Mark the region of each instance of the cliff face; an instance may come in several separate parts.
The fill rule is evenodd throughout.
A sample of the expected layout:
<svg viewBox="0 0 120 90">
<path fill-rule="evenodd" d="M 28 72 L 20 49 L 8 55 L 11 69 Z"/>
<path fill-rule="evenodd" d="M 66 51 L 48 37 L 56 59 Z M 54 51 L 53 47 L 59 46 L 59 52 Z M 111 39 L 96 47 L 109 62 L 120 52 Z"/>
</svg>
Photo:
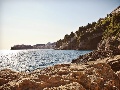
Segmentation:
<svg viewBox="0 0 120 90">
<path fill-rule="evenodd" d="M 97 33 L 99 34 L 94 34 L 90 36 L 87 37 L 87 39 L 80 40 L 80 41 L 78 49 L 81 50 L 94 50 L 98 48 L 96 48 L 98 43 L 99 43 L 102 38 L 102 33 Z"/>
<path fill-rule="evenodd" d="M 89 23 L 85 26 L 79 27 L 79 31 L 78 29 L 74 34 L 72 31 L 70 35 L 67 34 L 63 37 L 65 38 L 61 40 L 61 39 L 57 41 L 56 46 L 57 49 L 71 49 L 86 50 L 93 50 L 97 49 L 98 43 L 102 40 L 107 38 L 108 37 L 112 37 L 110 36 L 116 35 L 118 36 L 119 31 L 120 33 L 119 27 L 120 29 L 120 6 L 117 8 L 109 14 L 108 13 L 107 17 L 103 18 L 101 18 L 96 22 L 92 22 L 91 24 Z"/>
<path fill-rule="evenodd" d="M 85 63 L 89 61 L 95 61 L 99 59 L 107 58 L 108 57 L 112 57 L 116 55 L 120 55 L 120 33 L 119 31 L 118 36 L 116 35 L 110 36 L 112 37 L 108 37 L 105 39 L 101 40 L 97 47 L 97 50 L 95 50 L 90 53 L 84 55 L 78 56 L 80 57 L 72 61 L 72 63 Z"/>
<path fill-rule="evenodd" d="M 100 27 L 95 26 L 96 24 L 94 21 L 92 24 L 88 24 L 88 25 L 83 27 L 79 27 L 79 30 L 74 33 L 70 32 L 72 33 L 69 35 L 65 35 L 64 39 L 62 40 L 57 41 L 56 46 L 56 48 L 61 49 L 67 49 L 82 50 L 92 50 L 97 49 L 97 45 L 100 41 L 102 39 L 103 29 L 98 28 Z"/>
<path fill-rule="evenodd" d="M 101 41 L 98 45 L 97 50 L 111 51 L 113 55 L 117 55 L 120 54 L 120 32 L 118 37 L 114 36 L 108 37 L 108 38 Z"/>
</svg>

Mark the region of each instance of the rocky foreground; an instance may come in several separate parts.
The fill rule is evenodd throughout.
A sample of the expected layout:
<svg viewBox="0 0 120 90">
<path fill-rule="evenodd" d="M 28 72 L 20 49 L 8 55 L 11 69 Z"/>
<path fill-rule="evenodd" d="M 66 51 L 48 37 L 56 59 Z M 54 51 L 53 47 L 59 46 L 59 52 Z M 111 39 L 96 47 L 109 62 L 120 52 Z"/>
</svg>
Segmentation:
<svg viewBox="0 0 120 90">
<path fill-rule="evenodd" d="M 86 63 L 82 64 L 74 64 L 76 63 L 69 64 L 65 64 L 57 65 L 43 69 L 44 70 L 36 70 L 32 72 L 28 73 L 22 72 L 15 72 L 8 69 L 2 70 L 0 72 L 0 90 L 119 90 L 120 88 L 120 55 L 116 55 L 112 57 L 108 57 L 103 59 L 99 59 L 95 61 L 90 61 Z"/>
</svg>

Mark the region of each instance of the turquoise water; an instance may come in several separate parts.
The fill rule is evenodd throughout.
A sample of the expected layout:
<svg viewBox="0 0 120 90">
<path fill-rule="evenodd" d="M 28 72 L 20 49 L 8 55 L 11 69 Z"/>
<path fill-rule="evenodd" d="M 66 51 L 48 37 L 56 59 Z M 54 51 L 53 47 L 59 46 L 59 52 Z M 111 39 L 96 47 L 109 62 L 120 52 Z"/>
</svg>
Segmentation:
<svg viewBox="0 0 120 90">
<path fill-rule="evenodd" d="M 3 69 L 7 68 L 10 69 L 17 71 L 31 71 L 37 69 L 39 69 L 54 65 L 58 64 L 69 63 L 74 59 L 78 58 L 80 54 L 81 55 L 91 52 L 92 51 L 86 51 L 70 50 L 60 50 L 44 49 L 35 49 L 31 50 L 0 50 L 0 70 Z"/>
</svg>

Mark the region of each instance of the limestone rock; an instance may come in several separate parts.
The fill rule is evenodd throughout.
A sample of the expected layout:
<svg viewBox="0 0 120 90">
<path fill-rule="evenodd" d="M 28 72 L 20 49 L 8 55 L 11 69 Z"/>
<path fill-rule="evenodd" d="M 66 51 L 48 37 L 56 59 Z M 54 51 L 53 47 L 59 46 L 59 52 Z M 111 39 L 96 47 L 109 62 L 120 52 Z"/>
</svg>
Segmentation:
<svg viewBox="0 0 120 90">
<path fill-rule="evenodd" d="M 28 73 L 23 72 L 19 73 L 14 72 L 10 70 L 2 70 L 1 72 L 0 70 L 2 79 L 6 79 L 6 77 L 8 81 L 4 83 L 1 83 L 0 90 L 38 90 L 76 90 L 114 90 L 120 89 L 120 74 L 118 70 L 115 74 L 115 72 L 112 65 L 110 64 L 112 60 L 106 60 L 106 62 L 104 63 L 99 63 L 98 61 L 94 61 L 94 64 L 86 64 L 88 65 L 83 64 L 77 65 L 79 64 L 65 64 L 57 65 L 40 70 L 38 70 Z M 10 78 L 14 77 L 15 74 L 18 77 L 13 79 L 12 80 L 8 79 L 8 76 L 12 77 Z M 117 55 L 117 60 L 119 59 Z M 117 61 L 115 60 L 114 60 L 115 62 Z M 115 65 L 120 65 L 118 64 L 117 64 Z M 115 59 L 114 57 L 113 59 Z M 108 65 L 107 63 L 108 61 Z M 6 73 L 8 74 L 5 74 Z"/>
</svg>

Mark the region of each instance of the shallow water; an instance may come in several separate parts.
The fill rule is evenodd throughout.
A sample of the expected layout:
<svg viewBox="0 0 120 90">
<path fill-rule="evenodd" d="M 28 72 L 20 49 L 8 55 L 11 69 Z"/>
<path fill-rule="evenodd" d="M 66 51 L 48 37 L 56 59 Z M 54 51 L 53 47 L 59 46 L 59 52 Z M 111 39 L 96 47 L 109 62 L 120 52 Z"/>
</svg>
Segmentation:
<svg viewBox="0 0 120 90">
<path fill-rule="evenodd" d="M 36 49 L 37 50 L 31 49 L 33 50 L 0 50 L 0 70 L 3 69 L 7 68 L 17 71 L 31 71 L 39 68 L 43 68 L 54 65 L 64 63 L 69 63 L 74 59 L 78 58 L 80 54 L 81 55 L 91 52 L 92 51 L 86 51 L 70 50 L 60 50 L 44 49 L 38 49 L 40 50 Z"/>
</svg>

